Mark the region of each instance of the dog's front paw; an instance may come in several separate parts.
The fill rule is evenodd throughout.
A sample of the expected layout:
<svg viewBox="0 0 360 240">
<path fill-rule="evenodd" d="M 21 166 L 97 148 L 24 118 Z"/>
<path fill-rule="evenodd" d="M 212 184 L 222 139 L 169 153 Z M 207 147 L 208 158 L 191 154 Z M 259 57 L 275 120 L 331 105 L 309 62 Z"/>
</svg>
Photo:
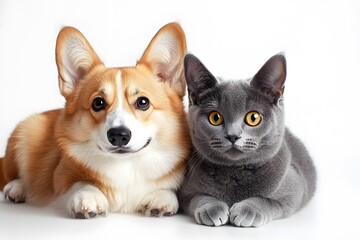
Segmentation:
<svg viewBox="0 0 360 240">
<path fill-rule="evenodd" d="M 243 227 L 259 227 L 265 224 L 271 220 L 269 214 L 266 214 L 260 205 L 255 202 L 244 200 L 244 201 L 237 203 L 236 203 L 231 207 L 230 212 L 230 221 L 233 225 Z"/>
<path fill-rule="evenodd" d="M 220 226 L 225 224 L 228 222 L 229 214 L 229 208 L 226 203 L 218 201 L 216 201 L 205 203 L 195 209 L 194 214 L 195 219 L 199 225 L 200 224 L 211 226 Z"/>
<path fill-rule="evenodd" d="M 97 216 L 106 216 L 109 208 L 109 204 L 104 194 L 100 190 L 95 187 L 89 185 L 85 187 L 76 191 L 70 198 L 68 202 L 67 207 L 70 213 L 73 218 L 82 219 L 86 219 L 93 218 Z"/>
<path fill-rule="evenodd" d="M 142 213 L 147 216 L 159 217 L 164 216 L 170 216 L 174 215 L 178 211 L 179 205 L 177 198 L 174 192 L 170 190 L 158 190 L 160 191 L 153 192 L 145 196 L 137 209 L 138 212 Z"/>
<path fill-rule="evenodd" d="M 25 202 L 26 197 L 25 188 L 23 184 L 20 179 L 15 179 L 6 184 L 3 190 L 5 197 L 5 199 L 9 199 L 11 201 L 15 203 L 21 203 Z"/>
</svg>

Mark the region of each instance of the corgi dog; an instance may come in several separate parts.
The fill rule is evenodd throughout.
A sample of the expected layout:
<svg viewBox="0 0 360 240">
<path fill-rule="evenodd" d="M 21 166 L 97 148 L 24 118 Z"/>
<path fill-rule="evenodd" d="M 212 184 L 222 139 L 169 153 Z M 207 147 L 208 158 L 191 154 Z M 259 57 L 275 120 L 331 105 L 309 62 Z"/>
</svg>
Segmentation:
<svg viewBox="0 0 360 240">
<path fill-rule="evenodd" d="M 56 44 L 56 60 L 60 92 L 66 101 L 64 108 L 33 115 L 18 124 L 8 141 L 5 156 L 0 159 L 0 185 L 6 199 L 16 203 L 27 202 L 40 206 L 45 206 L 53 203 L 60 199 L 65 200 L 63 206 L 73 218 L 92 218 L 99 215 L 104 216 L 110 212 L 129 213 L 141 213 L 147 216 L 169 216 L 175 214 L 179 207 L 176 192 L 184 177 L 184 170 L 191 146 L 183 100 L 185 92 L 185 83 L 183 69 L 183 59 L 186 48 L 185 34 L 178 23 L 169 23 L 161 28 L 153 38 L 135 67 L 106 68 L 83 34 L 73 27 L 65 27 L 59 33 Z"/>
</svg>

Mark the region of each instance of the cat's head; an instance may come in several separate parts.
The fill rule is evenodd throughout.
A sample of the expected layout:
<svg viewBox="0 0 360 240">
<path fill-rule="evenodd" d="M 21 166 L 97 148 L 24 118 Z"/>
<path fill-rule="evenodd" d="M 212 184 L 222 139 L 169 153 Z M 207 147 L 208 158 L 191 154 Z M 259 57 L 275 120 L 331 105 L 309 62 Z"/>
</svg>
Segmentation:
<svg viewBox="0 0 360 240">
<path fill-rule="evenodd" d="M 218 81 L 194 55 L 186 54 L 184 61 L 184 67 L 189 95 L 189 121 L 192 140 L 197 152 L 207 159 L 218 164 L 231 165 L 252 164 L 269 159 L 277 152 L 283 140 L 284 131 L 283 96 L 286 73 L 286 59 L 281 53 L 270 58 L 255 75 L 252 79 L 244 81 Z"/>
</svg>

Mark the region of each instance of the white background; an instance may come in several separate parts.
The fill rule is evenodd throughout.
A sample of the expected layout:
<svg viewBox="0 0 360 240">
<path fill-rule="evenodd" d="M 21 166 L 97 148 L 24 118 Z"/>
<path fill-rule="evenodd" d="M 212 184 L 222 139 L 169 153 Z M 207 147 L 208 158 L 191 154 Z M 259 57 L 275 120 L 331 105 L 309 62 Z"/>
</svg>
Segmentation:
<svg viewBox="0 0 360 240">
<path fill-rule="evenodd" d="M 108 217 L 85 221 L 69 219 L 65 212 L 47 208 L 36 208 L 26 204 L 14 205 L 4 201 L 0 193 L 0 239 L 118 239 L 125 238 L 170 239 L 359 239 L 360 189 L 360 146 L 359 142 L 360 128 L 359 98 L 360 40 L 360 1 L 355 0 L 323 1 L 197 1 L 193 0 L 165 1 L 85 1 L 64 0 L 58 1 L 32 1 L 0 0 L 0 156 L 4 155 L 7 139 L 18 122 L 31 114 L 64 106 L 64 100 L 58 91 L 57 74 L 54 55 L 56 37 L 62 26 L 71 25 L 82 31 L 107 66 L 117 66 L 134 65 L 155 33 L 166 23 L 176 21 L 182 25 L 187 37 L 189 51 L 197 55 L 216 76 L 235 79 L 252 77 L 269 57 L 284 50 L 288 63 L 288 74 L 285 93 L 286 105 L 286 122 L 292 131 L 304 141 L 314 159 L 319 174 L 318 189 L 312 202 L 303 210 L 287 219 L 275 221 L 261 228 L 247 229 L 228 226 L 216 228 L 200 226 L 186 216 L 156 219 L 133 215 L 112 214 Z"/>
</svg>

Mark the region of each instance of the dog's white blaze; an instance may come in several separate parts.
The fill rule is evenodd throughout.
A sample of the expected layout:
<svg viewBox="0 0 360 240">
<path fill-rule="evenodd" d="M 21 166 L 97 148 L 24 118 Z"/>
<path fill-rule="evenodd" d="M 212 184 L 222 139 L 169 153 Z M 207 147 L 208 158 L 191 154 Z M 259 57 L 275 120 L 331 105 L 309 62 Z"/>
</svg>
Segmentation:
<svg viewBox="0 0 360 240">
<path fill-rule="evenodd" d="M 124 95 L 123 93 L 121 81 L 122 80 L 121 75 L 121 70 L 119 70 L 116 75 L 115 78 L 117 88 L 118 102 L 118 106 L 122 106 L 123 95 Z"/>
</svg>

